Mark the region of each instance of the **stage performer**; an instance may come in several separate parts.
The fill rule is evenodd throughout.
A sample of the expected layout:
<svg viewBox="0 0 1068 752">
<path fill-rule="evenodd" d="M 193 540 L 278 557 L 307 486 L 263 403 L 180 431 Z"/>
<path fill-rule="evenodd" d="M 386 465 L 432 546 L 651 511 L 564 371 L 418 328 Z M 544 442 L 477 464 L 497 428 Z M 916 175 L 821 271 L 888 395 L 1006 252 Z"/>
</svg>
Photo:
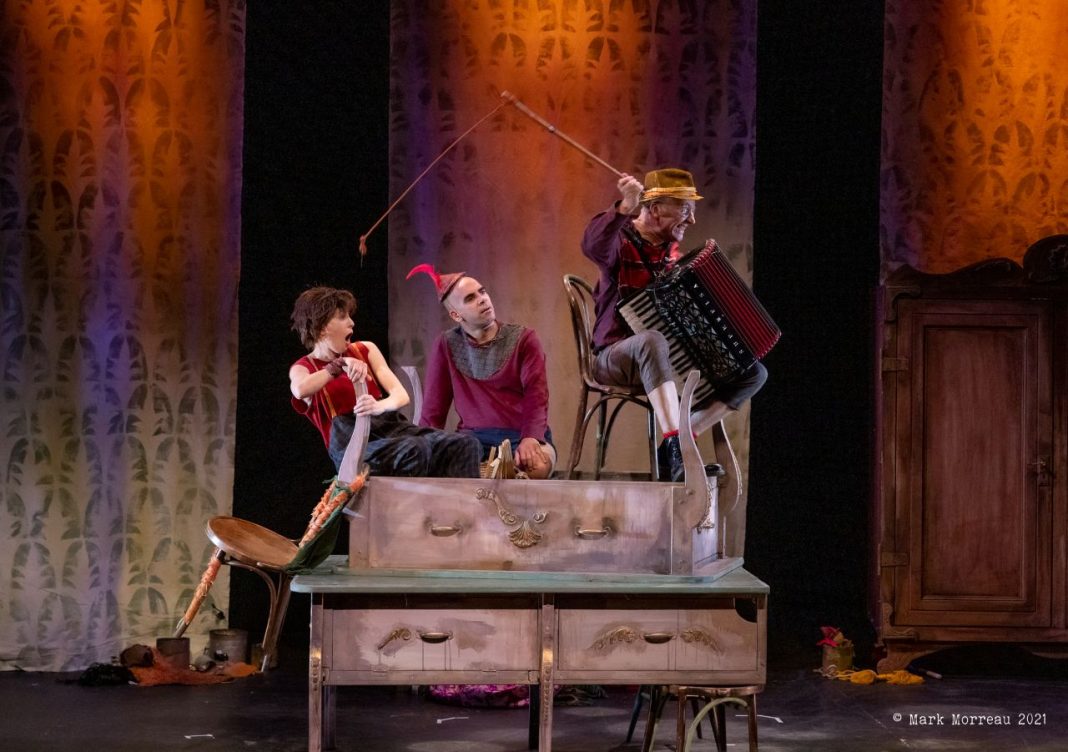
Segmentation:
<svg viewBox="0 0 1068 752">
<path fill-rule="evenodd" d="M 440 334 L 430 351 L 420 425 L 443 429 L 451 404 L 455 406 L 459 418 L 458 431 L 473 434 L 481 443 L 484 460 L 492 448 L 508 438 L 513 448 L 516 466 L 532 478 L 547 478 L 551 473 L 557 459 L 548 424 L 548 390 L 543 349 L 535 330 L 519 325 L 499 322 L 490 295 L 479 281 L 463 272 L 438 275 L 432 266 L 424 264 L 411 269 L 408 278 L 419 272 L 427 273 L 434 282 L 438 298 L 456 326 Z"/>
<path fill-rule="evenodd" d="M 335 467 L 339 468 L 355 424 L 355 415 L 370 416 L 370 433 L 364 457 L 373 474 L 391 476 L 479 477 L 480 445 L 474 437 L 415 426 L 396 410 L 409 403 L 409 395 L 387 364 L 379 348 L 371 341 L 351 341 L 354 329 L 352 317 L 357 301 L 349 291 L 327 287 L 312 287 L 299 295 L 292 311 L 292 325 L 309 353 L 292 364 L 289 372 L 292 407 L 312 422 L 322 436 Z M 360 379 L 365 381 L 368 393 L 357 398 L 353 384 Z"/>
<path fill-rule="evenodd" d="M 682 456 L 678 438 L 679 406 L 675 374 L 669 359 L 669 343 L 660 332 L 649 330 L 633 335 L 616 309 L 618 302 L 650 284 L 654 275 L 671 268 L 683 255 L 678 248 L 689 226 L 695 223 L 695 205 L 702 197 L 697 194 L 692 175 L 683 169 L 667 168 L 648 172 L 643 183 L 625 172 L 616 184 L 622 198 L 592 219 L 587 226 L 582 241 L 582 253 L 599 267 L 600 275 L 595 288 L 594 375 L 603 384 L 633 386 L 642 385 L 649 398 L 664 438 L 658 449 L 660 479 L 678 482 L 683 476 Z M 695 434 L 702 433 L 740 406 L 763 386 L 768 373 L 758 361 L 732 383 L 719 386 L 709 402 L 697 406 L 691 418 Z"/>
</svg>

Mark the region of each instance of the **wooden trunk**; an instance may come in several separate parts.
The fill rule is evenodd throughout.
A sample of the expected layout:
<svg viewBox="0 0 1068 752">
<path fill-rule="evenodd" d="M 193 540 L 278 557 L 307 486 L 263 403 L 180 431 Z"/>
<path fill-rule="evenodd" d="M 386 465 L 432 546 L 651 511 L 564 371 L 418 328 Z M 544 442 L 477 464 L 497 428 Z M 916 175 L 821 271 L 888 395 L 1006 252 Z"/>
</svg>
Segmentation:
<svg viewBox="0 0 1068 752">
<path fill-rule="evenodd" d="M 690 433 L 688 410 L 684 408 L 681 432 L 686 484 L 620 481 L 504 480 L 371 477 L 350 514 L 350 569 L 431 569 L 659 574 L 715 576 L 740 566 L 745 517 L 737 480 L 739 471 L 721 425 L 716 430 L 717 457 L 728 472 L 722 490 L 719 477 L 706 478 L 704 462 Z M 698 379 L 693 371 L 683 389 L 682 406 L 688 406 Z M 720 509 L 720 490 L 731 500 Z"/>
<path fill-rule="evenodd" d="M 720 555 L 715 526 L 700 526 L 700 511 L 684 485 L 619 481 L 558 481 L 398 478 L 371 479 L 350 522 L 350 567 L 356 569 L 450 569 L 671 574 L 706 574 L 738 566 Z"/>
</svg>

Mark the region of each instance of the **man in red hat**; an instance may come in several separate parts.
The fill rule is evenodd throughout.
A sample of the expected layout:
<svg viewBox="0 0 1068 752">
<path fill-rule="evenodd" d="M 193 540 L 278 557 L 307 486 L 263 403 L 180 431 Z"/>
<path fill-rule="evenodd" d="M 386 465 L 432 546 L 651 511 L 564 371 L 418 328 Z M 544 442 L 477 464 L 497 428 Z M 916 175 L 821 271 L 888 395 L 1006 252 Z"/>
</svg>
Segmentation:
<svg viewBox="0 0 1068 752">
<path fill-rule="evenodd" d="M 648 172 L 644 183 L 625 173 L 616 184 L 622 198 L 589 221 L 582 242 L 582 253 L 597 265 L 601 273 L 595 288 L 594 376 L 603 383 L 614 385 L 642 385 L 649 398 L 664 438 L 658 450 L 661 480 L 680 481 L 684 472 L 678 437 L 679 407 L 675 373 L 669 359 L 669 343 L 659 331 L 649 330 L 633 335 L 615 308 L 620 300 L 649 285 L 656 275 L 671 268 L 682 256 L 679 246 L 688 228 L 695 223 L 695 202 L 700 200 L 691 173 L 674 167 Z M 700 434 L 740 406 L 761 388 L 767 377 L 767 370 L 758 362 L 733 383 L 718 386 L 712 402 L 698 406 L 692 417 L 694 432 Z"/>
<path fill-rule="evenodd" d="M 440 275 L 426 264 L 413 268 L 408 278 L 419 272 L 427 273 L 434 281 L 439 300 L 456 326 L 440 335 L 432 347 L 428 364 L 420 425 L 439 429 L 444 427 L 450 407 L 454 404 L 459 418 L 458 431 L 473 433 L 482 444 L 484 460 L 490 449 L 509 439 L 513 448 L 516 466 L 533 478 L 546 478 L 552 471 L 556 457 L 548 425 L 548 392 L 544 351 L 534 330 L 518 325 L 499 322 L 491 299 L 481 282 L 463 272 Z"/>
</svg>

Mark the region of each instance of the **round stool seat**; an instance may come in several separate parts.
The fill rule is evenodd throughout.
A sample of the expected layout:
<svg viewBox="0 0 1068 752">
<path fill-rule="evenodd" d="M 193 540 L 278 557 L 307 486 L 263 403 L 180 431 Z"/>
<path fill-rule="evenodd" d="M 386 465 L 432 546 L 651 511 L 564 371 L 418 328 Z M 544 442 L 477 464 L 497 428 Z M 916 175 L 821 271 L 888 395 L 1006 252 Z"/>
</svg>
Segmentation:
<svg viewBox="0 0 1068 752">
<path fill-rule="evenodd" d="M 669 690 L 674 694 L 684 693 L 688 696 L 703 696 L 710 699 L 730 697 L 743 698 L 757 694 L 763 691 L 763 685 L 732 686 L 704 686 L 672 685 Z"/>
<path fill-rule="evenodd" d="M 206 525 L 206 534 L 214 544 L 232 558 L 251 566 L 263 566 L 280 569 L 290 562 L 296 555 L 298 548 L 294 542 L 275 532 L 257 524 L 239 518 L 228 516 L 218 516 L 209 520 Z"/>
</svg>

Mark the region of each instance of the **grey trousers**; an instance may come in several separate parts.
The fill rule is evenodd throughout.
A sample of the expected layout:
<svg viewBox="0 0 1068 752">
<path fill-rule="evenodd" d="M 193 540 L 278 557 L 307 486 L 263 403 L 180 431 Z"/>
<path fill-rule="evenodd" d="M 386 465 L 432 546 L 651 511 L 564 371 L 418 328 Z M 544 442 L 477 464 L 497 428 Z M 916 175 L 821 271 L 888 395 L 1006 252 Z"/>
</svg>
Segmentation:
<svg viewBox="0 0 1068 752">
<path fill-rule="evenodd" d="M 675 380 L 676 375 L 670 362 L 669 343 L 660 331 L 646 330 L 606 346 L 597 353 L 593 368 L 593 376 L 600 382 L 608 385 L 629 386 L 641 385 L 647 393 L 669 381 Z M 768 376 L 767 370 L 759 361 L 730 382 L 716 385 L 714 398 L 736 409 L 760 390 Z"/>
<path fill-rule="evenodd" d="M 391 412 L 372 417 L 368 444 L 364 454 L 364 461 L 369 464 L 372 475 L 414 477 L 478 477 L 481 454 L 481 445 L 477 438 L 469 434 L 448 432 L 414 425 L 398 413 Z M 329 452 L 335 468 L 339 468 L 355 424 L 354 415 L 343 415 L 333 418 Z"/>
</svg>

